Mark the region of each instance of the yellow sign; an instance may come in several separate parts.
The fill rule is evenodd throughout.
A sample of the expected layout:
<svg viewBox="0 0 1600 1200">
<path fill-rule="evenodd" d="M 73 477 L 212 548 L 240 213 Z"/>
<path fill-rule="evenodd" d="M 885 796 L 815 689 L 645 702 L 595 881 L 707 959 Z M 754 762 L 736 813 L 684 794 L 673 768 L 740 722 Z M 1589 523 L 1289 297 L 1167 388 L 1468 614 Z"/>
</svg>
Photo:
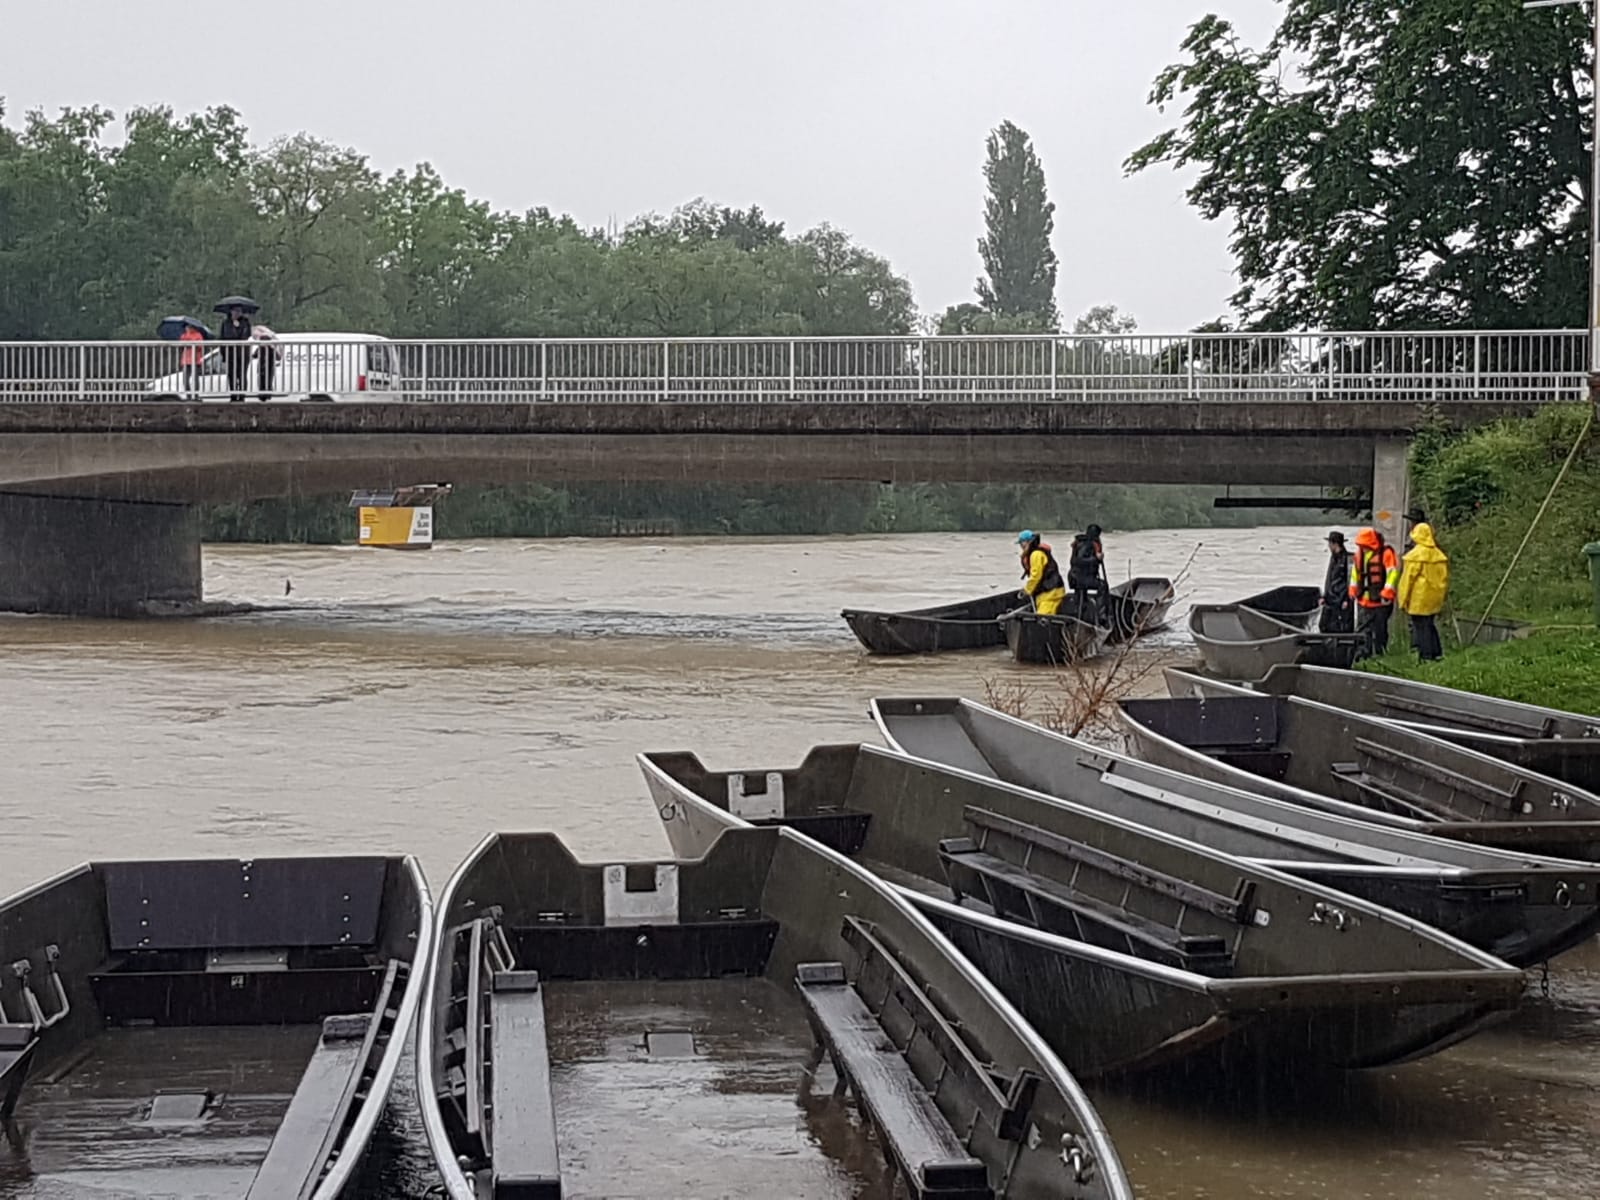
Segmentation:
<svg viewBox="0 0 1600 1200">
<path fill-rule="evenodd" d="M 365 546 L 400 548 L 431 548 L 433 536 L 431 507 L 377 507 L 361 506 L 359 510 L 359 544 Z"/>
</svg>

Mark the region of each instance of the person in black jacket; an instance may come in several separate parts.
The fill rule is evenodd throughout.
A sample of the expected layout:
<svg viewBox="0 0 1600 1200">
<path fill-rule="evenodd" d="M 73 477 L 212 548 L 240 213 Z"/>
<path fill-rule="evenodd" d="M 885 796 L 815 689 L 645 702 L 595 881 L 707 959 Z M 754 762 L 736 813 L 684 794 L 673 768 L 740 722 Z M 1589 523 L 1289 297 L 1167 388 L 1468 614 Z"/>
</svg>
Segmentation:
<svg viewBox="0 0 1600 1200">
<path fill-rule="evenodd" d="M 1327 542 L 1330 557 L 1324 584 L 1318 627 L 1321 632 L 1352 632 L 1354 627 L 1354 603 L 1348 591 L 1350 564 L 1350 553 L 1346 547 L 1342 532 L 1335 530 L 1328 533 Z"/>
<path fill-rule="evenodd" d="M 224 344 L 221 350 L 228 376 L 231 402 L 244 402 L 247 383 L 252 323 L 242 307 L 232 307 L 222 325 L 220 337 Z"/>
</svg>

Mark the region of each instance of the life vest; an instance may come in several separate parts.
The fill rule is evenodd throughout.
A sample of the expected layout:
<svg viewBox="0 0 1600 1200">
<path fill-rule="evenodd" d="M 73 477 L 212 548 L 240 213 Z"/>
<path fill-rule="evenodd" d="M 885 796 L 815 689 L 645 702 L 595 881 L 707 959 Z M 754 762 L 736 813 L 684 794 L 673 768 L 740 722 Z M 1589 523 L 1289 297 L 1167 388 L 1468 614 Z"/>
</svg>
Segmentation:
<svg viewBox="0 0 1600 1200">
<path fill-rule="evenodd" d="M 1069 573 L 1074 583 L 1074 588 L 1091 587 L 1099 583 L 1102 550 L 1099 541 L 1084 534 L 1078 534 L 1074 539 L 1071 553 Z"/>
<path fill-rule="evenodd" d="M 1365 606 L 1373 607 L 1388 603 L 1383 596 L 1384 590 L 1394 587 L 1394 581 L 1391 577 L 1395 569 L 1387 560 L 1393 560 L 1393 550 L 1385 542 L 1376 547 L 1358 547 L 1355 560 L 1354 574 L 1357 581 L 1357 597 Z"/>
<path fill-rule="evenodd" d="M 1037 596 L 1064 588 L 1062 575 L 1049 545 L 1041 542 L 1032 550 L 1026 551 L 1021 555 L 1024 582 L 1030 577 L 1032 569 L 1031 557 L 1034 552 L 1043 553 L 1046 557 L 1046 562 L 1037 591 L 1033 594 Z"/>
</svg>

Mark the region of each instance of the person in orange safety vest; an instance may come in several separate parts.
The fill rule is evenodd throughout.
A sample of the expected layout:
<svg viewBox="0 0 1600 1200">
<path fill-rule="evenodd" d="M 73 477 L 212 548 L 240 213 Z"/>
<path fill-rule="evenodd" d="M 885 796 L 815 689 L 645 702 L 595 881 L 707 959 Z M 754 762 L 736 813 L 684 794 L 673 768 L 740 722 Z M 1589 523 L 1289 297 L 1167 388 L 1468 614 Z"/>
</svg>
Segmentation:
<svg viewBox="0 0 1600 1200">
<path fill-rule="evenodd" d="M 1351 557 L 1348 592 L 1358 608 L 1356 631 L 1367 635 L 1363 656 L 1377 656 L 1386 652 L 1389 635 L 1388 625 L 1395 601 L 1400 572 L 1400 563 L 1395 551 L 1374 528 L 1360 529 L 1355 539 L 1355 551 Z"/>
</svg>

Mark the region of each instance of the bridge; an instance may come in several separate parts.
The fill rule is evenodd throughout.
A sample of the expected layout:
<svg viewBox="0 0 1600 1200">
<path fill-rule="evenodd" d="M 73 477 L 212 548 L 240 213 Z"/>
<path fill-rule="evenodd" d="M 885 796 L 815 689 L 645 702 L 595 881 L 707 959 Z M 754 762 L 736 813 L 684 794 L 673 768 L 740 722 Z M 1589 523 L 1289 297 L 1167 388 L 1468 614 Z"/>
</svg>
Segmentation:
<svg viewBox="0 0 1600 1200">
<path fill-rule="evenodd" d="M 1371 495 L 1376 522 L 1397 536 L 1406 501 L 1406 452 L 1412 432 L 1431 420 L 1466 426 L 1584 397 L 1588 332 L 1576 331 L 856 338 L 395 341 L 300 337 L 232 350 L 207 343 L 204 360 L 185 371 L 179 346 L 166 342 L 0 343 L 0 609 L 97 614 L 135 613 L 150 602 L 195 602 L 202 593 L 195 504 L 446 480 L 459 484 L 591 480 L 1129 482 L 1348 486 Z M 236 386 L 251 399 L 227 403 Z"/>
</svg>

